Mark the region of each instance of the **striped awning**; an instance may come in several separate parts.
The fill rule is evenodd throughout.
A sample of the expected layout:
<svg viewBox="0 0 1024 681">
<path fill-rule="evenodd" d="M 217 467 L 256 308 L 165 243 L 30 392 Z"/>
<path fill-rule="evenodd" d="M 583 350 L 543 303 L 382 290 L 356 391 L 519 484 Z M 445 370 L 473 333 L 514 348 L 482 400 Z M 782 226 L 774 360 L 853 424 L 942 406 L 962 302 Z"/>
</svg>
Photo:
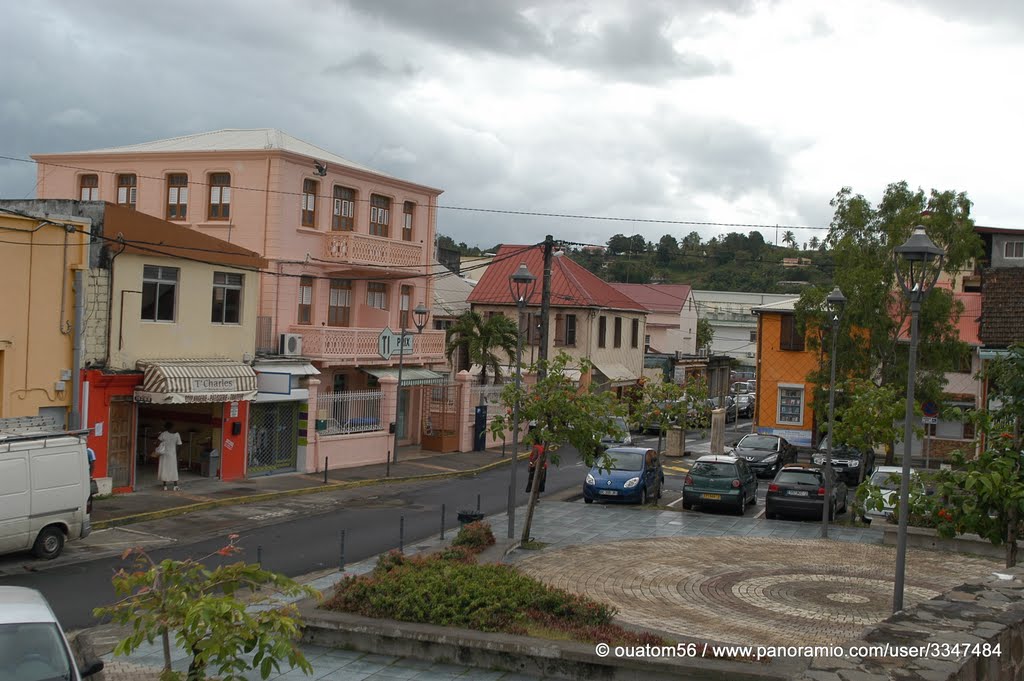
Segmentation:
<svg viewBox="0 0 1024 681">
<path fill-rule="evenodd" d="M 405 387 L 421 385 L 437 385 L 446 384 L 450 381 L 448 376 L 422 367 L 404 367 L 402 373 L 401 386 Z M 388 376 L 398 378 L 398 369 L 393 367 L 363 368 L 365 372 L 377 378 Z"/>
<path fill-rule="evenodd" d="M 160 404 L 208 403 L 244 401 L 253 400 L 257 391 L 256 374 L 250 365 L 222 358 L 211 359 L 139 360 L 136 367 L 144 372 L 143 385 L 133 393 L 135 402 Z"/>
</svg>

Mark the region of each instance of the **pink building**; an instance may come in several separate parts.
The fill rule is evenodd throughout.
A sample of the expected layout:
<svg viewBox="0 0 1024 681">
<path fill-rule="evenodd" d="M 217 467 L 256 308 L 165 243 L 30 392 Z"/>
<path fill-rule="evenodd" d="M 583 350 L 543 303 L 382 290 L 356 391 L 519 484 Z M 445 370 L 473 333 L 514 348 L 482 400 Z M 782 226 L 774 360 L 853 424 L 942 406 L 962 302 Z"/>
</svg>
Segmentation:
<svg viewBox="0 0 1024 681">
<path fill-rule="evenodd" d="M 253 363 L 261 388 L 250 409 L 247 475 L 290 470 L 321 471 L 325 461 L 333 468 L 385 461 L 393 443 L 387 427 L 396 417 L 400 443 L 420 443 L 426 391 L 414 387 L 445 382 L 445 377 L 428 369 L 431 364 L 444 362 L 444 333 L 428 326 L 417 335 L 412 312 L 421 302 L 429 309 L 433 298 L 430 271 L 435 233 L 438 190 L 377 172 L 274 129 L 217 131 L 108 149 L 38 155 L 38 198 L 76 198 L 121 204 L 219 238 L 263 255 L 269 263 L 260 275 L 256 353 Z M 403 324 L 411 331 L 405 347 L 402 391 L 397 387 L 398 344 L 395 338 Z M 202 355 L 202 348 L 182 348 L 182 356 Z"/>
</svg>

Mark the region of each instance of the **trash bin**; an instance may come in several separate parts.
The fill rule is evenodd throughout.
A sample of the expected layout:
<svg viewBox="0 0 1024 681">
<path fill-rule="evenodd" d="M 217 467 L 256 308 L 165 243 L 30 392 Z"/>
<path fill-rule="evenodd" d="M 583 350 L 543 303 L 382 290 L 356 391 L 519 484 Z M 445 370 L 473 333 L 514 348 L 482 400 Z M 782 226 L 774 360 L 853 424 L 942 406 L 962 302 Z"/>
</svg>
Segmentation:
<svg viewBox="0 0 1024 681">
<path fill-rule="evenodd" d="M 481 512 L 473 510 L 459 510 L 457 513 L 457 518 L 460 524 L 463 525 L 473 522 L 481 521 L 485 515 Z"/>
<path fill-rule="evenodd" d="M 487 417 L 487 405 L 480 405 L 475 408 L 474 431 L 474 451 L 484 451 L 486 447 Z"/>
<path fill-rule="evenodd" d="M 218 449 L 213 449 L 200 454 L 201 475 L 205 477 L 218 477 L 220 465 L 220 453 Z"/>
</svg>

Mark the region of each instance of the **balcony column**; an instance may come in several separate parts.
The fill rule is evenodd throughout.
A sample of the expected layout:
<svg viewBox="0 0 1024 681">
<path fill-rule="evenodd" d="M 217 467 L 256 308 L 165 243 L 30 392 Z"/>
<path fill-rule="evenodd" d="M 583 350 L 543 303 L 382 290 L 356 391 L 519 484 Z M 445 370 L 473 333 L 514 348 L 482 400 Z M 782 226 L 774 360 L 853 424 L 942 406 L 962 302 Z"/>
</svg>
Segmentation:
<svg viewBox="0 0 1024 681">
<path fill-rule="evenodd" d="M 474 377 L 470 375 L 468 371 L 462 370 L 454 378 L 459 387 L 459 401 L 457 415 L 457 431 L 459 435 L 459 452 L 468 452 L 473 451 L 473 429 L 475 418 L 475 406 L 472 399 L 472 387 L 474 383 Z"/>
<path fill-rule="evenodd" d="M 394 421 L 398 404 L 398 381 L 397 377 L 391 376 L 382 376 L 379 380 L 380 389 L 382 393 L 380 418 L 382 423 L 385 427 L 384 432 L 389 433 L 388 425 Z M 389 435 L 387 447 L 390 452 L 392 445 L 392 439 Z M 390 461 L 394 459 L 394 452 L 392 452 L 385 461 Z"/>
<path fill-rule="evenodd" d="M 306 436 L 304 449 L 304 456 L 297 457 L 298 471 L 306 473 L 320 471 L 322 459 L 319 454 L 319 432 L 316 428 L 316 422 L 320 417 L 318 409 L 318 394 L 321 381 L 313 376 L 309 376 L 308 382 L 307 419 Z"/>
</svg>

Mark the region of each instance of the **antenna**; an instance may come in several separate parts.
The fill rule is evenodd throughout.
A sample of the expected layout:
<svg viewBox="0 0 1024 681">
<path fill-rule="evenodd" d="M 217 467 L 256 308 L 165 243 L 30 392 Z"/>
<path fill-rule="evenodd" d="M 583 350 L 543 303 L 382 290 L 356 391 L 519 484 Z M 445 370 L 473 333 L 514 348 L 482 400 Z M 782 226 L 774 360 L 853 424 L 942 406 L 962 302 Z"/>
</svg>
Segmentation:
<svg viewBox="0 0 1024 681">
<path fill-rule="evenodd" d="M 326 176 L 327 172 L 327 166 L 326 162 L 323 162 L 314 160 L 313 164 L 314 166 L 314 171 L 317 176 L 322 177 Z"/>
</svg>

